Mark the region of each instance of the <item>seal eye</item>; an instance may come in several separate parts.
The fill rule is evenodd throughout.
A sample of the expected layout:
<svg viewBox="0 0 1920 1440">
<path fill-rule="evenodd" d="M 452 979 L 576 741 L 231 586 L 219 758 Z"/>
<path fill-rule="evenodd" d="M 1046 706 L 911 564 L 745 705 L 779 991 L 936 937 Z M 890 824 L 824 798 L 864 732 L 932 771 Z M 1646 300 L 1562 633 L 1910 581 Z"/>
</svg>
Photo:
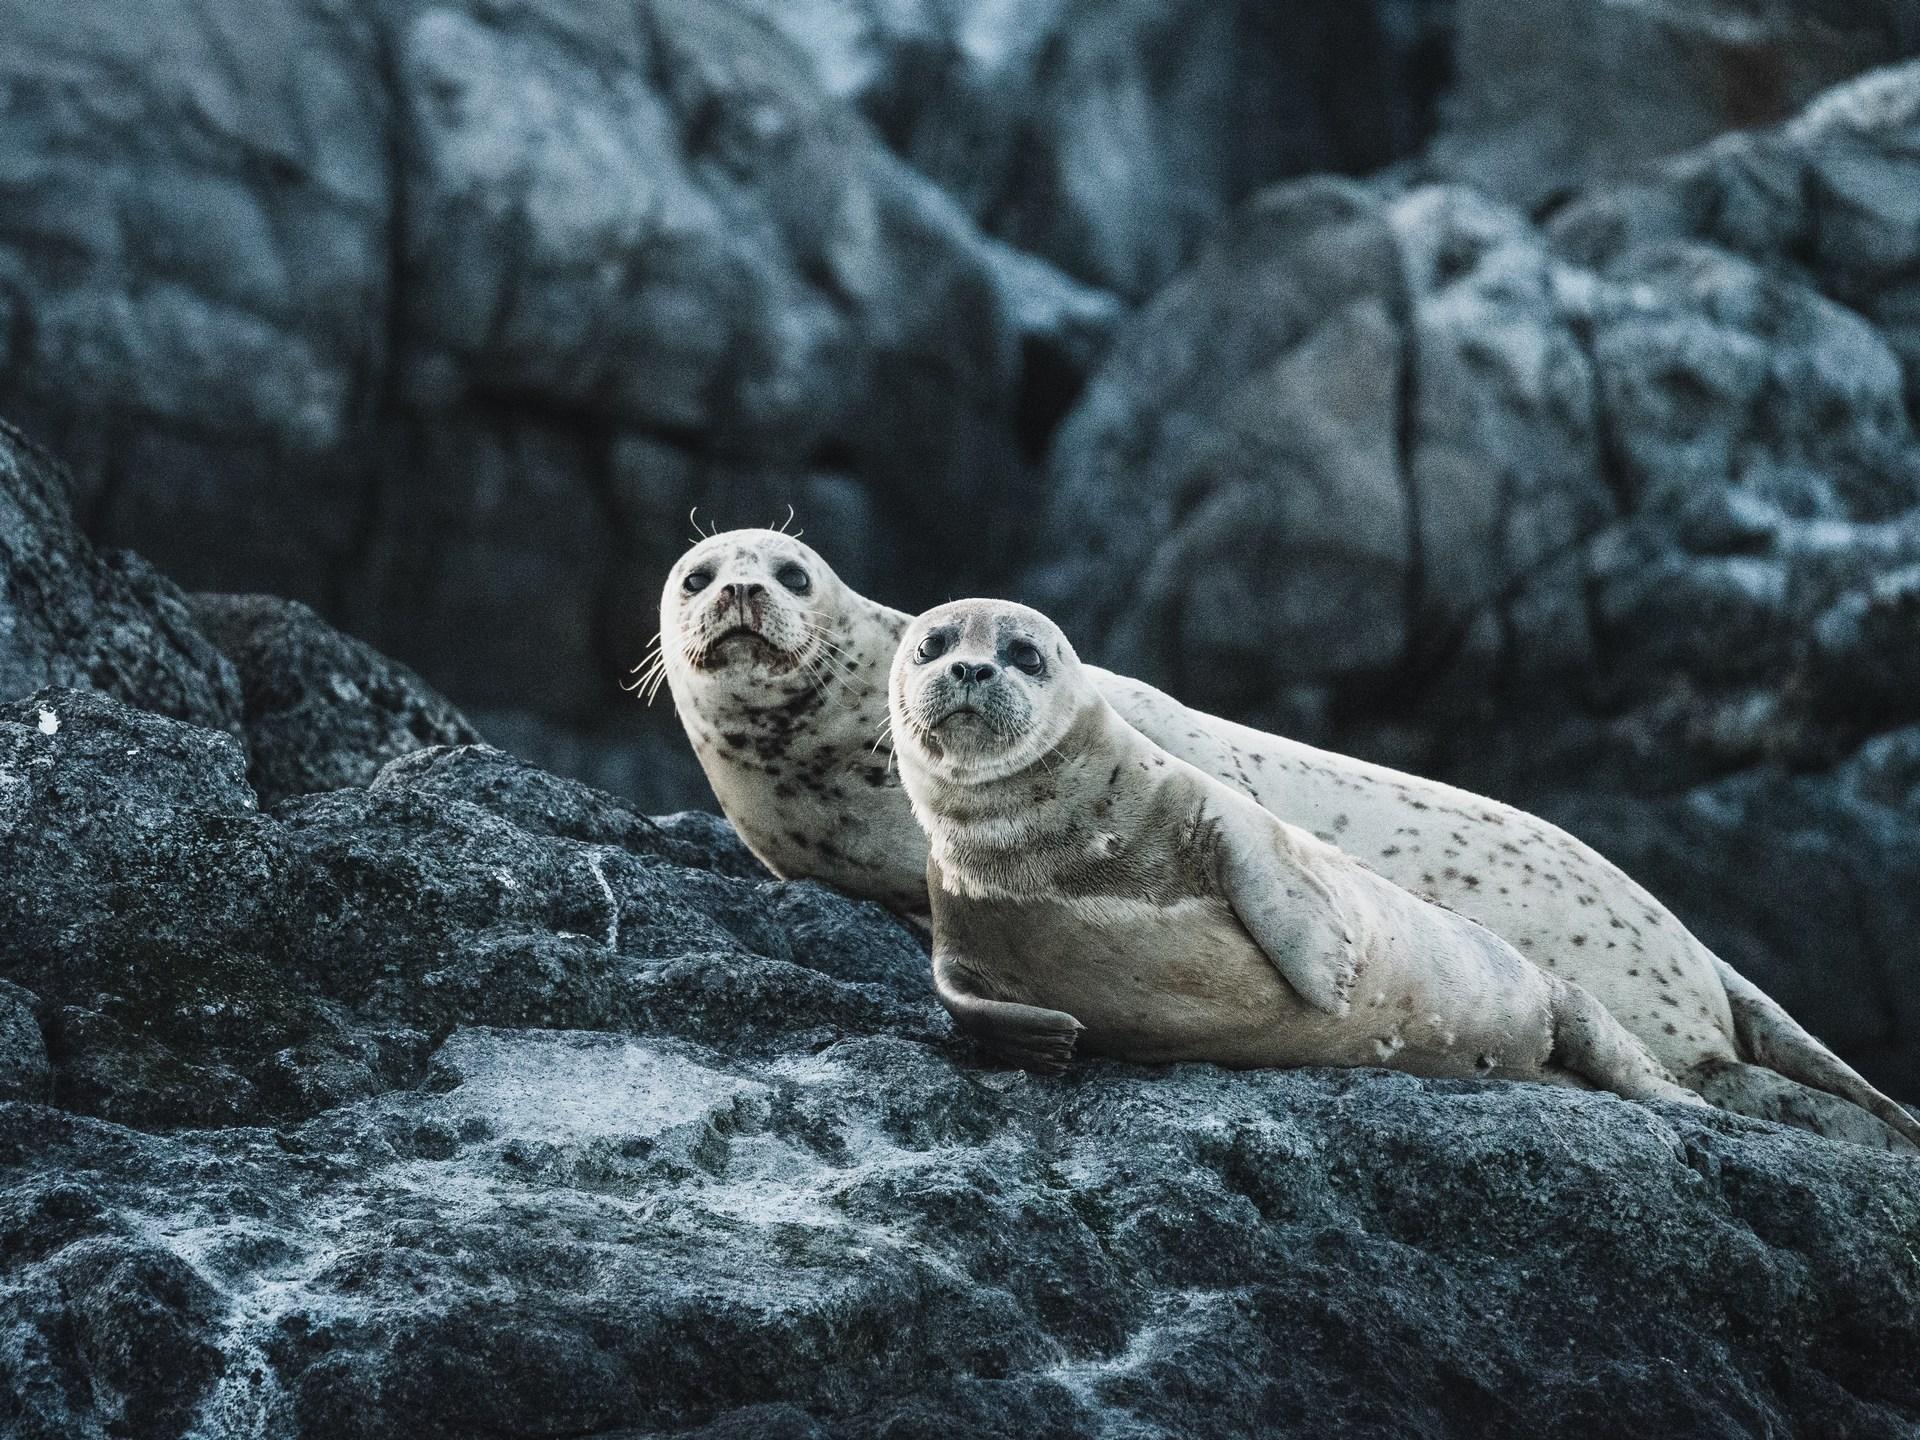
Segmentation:
<svg viewBox="0 0 1920 1440">
<path fill-rule="evenodd" d="M 811 589 L 811 581 L 808 572 L 798 563 L 790 561 L 780 567 L 776 573 L 776 577 L 785 588 L 797 594 L 805 594 Z"/>
<path fill-rule="evenodd" d="M 691 571 L 684 577 L 683 586 L 684 591 L 689 594 L 696 593 L 704 589 L 711 583 L 713 576 L 711 571 L 704 569 L 696 569 Z"/>
<path fill-rule="evenodd" d="M 1008 647 L 1008 659 L 1011 664 L 1028 675 L 1037 676 L 1045 669 L 1044 660 L 1037 648 L 1026 640 L 1016 640 Z"/>
<path fill-rule="evenodd" d="M 943 633 L 935 632 L 925 637 L 920 643 L 915 653 L 917 663 L 925 663 L 940 657 L 948 649 L 948 639 Z"/>
</svg>

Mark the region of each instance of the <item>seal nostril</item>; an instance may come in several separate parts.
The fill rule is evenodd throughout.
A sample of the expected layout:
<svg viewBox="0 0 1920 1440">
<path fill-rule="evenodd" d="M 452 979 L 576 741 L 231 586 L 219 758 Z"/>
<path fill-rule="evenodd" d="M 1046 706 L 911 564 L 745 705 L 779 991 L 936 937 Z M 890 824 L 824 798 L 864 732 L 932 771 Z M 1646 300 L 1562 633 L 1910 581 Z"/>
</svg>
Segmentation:
<svg viewBox="0 0 1920 1440">
<path fill-rule="evenodd" d="M 954 679 L 964 682 L 969 678 L 969 668 L 964 662 L 954 661 L 949 668 L 950 673 Z"/>
<path fill-rule="evenodd" d="M 766 589 L 765 585 L 757 582 L 747 585 L 746 592 L 748 598 L 758 598 L 762 596 L 766 593 Z"/>
<path fill-rule="evenodd" d="M 990 664 L 982 664 L 974 668 L 972 677 L 976 682 L 983 683 L 992 679 L 996 672 L 996 668 Z"/>
</svg>

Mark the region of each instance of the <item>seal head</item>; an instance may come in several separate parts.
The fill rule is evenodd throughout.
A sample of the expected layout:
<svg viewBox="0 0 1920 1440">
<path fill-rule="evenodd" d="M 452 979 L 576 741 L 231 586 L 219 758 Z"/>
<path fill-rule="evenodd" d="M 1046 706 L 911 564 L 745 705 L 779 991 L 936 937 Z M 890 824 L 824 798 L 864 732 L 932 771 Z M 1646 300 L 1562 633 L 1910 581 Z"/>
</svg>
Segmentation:
<svg viewBox="0 0 1920 1440">
<path fill-rule="evenodd" d="M 973 785 L 1001 779 L 1036 766 L 1064 739 L 1085 707 L 1095 699 L 1073 647 L 1054 623 L 1036 610 L 1006 602 L 971 599 L 952 602 L 924 613 L 909 626 L 895 657 L 890 688 L 890 711 L 896 739 L 909 736 L 928 778 L 951 785 Z"/>
<path fill-rule="evenodd" d="M 832 636 L 821 617 L 835 614 L 842 583 L 816 552 L 789 536 L 773 530 L 742 530 L 715 535 L 691 547 L 671 570 L 661 594 L 662 656 L 674 678 L 750 693 L 771 688 L 788 689 L 793 678 L 818 681 L 830 673 Z"/>
</svg>

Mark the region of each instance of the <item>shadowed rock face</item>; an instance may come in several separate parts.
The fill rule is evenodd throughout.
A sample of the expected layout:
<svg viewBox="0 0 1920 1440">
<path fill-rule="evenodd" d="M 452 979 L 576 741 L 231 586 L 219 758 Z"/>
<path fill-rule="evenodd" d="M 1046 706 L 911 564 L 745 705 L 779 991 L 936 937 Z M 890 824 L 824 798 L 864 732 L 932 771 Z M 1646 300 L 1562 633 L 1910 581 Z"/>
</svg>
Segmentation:
<svg viewBox="0 0 1920 1440">
<path fill-rule="evenodd" d="M 233 664 L 241 684 L 243 721 L 249 754 L 249 781 L 262 803 L 369 783 L 385 762 L 426 746 L 472 744 L 481 737 L 457 710 L 408 669 L 325 624 L 309 607 L 273 596 L 199 594 L 187 601 L 196 623 Z"/>
<path fill-rule="evenodd" d="M 1438 186 L 1396 192 L 1321 179 L 1275 189 L 1253 201 L 1129 324 L 1055 441 L 1048 531 L 1088 542 L 1032 569 L 1027 587 L 1092 656 L 1156 681 L 1191 703 L 1453 780 L 1550 813 L 1626 865 L 1719 949 L 1896 1092 L 1920 1086 L 1920 982 L 1911 963 L 1912 857 L 1920 852 L 1920 611 L 1920 461 L 1911 275 L 1920 258 L 1920 65 L 1858 79 L 1778 129 L 1730 137 L 1565 206 L 1546 228 L 1475 192 Z"/>
<path fill-rule="evenodd" d="M 45 1032 L 52 1086 L 0 1104 L 0 1418 L 28 1436 L 1023 1435 L 1533 1435 L 1596 1427 L 1665 1434 L 1897 1434 L 1920 1420 L 1920 1202 L 1915 1163 L 1740 1119 L 1542 1087 L 1429 1083 L 1378 1072 L 1245 1073 L 1090 1064 L 1058 1082 L 983 1068 L 933 1005 L 920 941 L 876 908 L 764 876 L 723 824 L 697 815 L 658 822 L 480 746 L 423 751 L 389 763 L 372 784 L 257 809 L 235 741 L 86 692 L 50 689 L 0 709 L 0 856 L 12 901 L 0 917 L 6 1012 Z"/>
<path fill-rule="evenodd" d="M 286 594 L 408 662 L 468 710 L 609 777 L 607 715 L 629 716 L 615 685 L 652 635 L 651 604 L 698 503 L 705 526 L 769 524 L 793 503 L 849 579 L 910 605 L 991 587 L 1032 532 L 1023 515 L 1041 453 L 1123 309 L 1182 264 L 1214 217 L 1262 182 L 1310 168 L 1368 169 L 1416 146 L 1444 74 L 1444 1 L 1260 3 L 766 4 L 758 0 L 583 0 L 520 6 L 411 0 L 219 0 L 185 15 L 141 18 L 111 0 L 77 0 L 10 16 L 0 88 L 0 408 L 70 459 L 90 533 L 140 551 L 191 588 Z M 586 745 L 539 737 L 542 726 L 591 737 Z"/>
</svg>

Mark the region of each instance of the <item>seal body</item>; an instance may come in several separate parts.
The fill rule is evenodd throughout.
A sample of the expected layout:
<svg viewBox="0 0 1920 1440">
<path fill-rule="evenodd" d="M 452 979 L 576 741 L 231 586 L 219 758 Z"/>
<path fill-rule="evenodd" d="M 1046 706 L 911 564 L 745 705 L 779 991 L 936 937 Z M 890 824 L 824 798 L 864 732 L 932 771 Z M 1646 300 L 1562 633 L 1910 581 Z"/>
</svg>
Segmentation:
<svg viewBox="0 0 1920 1440">
<path fill-rule="evenodd" d="M 1544 970 L 1587 989 L 1683 1081 L 1725 1107 L 1869 1144 L 1920 1142 L 1920 1126 L 1797 1025 L 1774 1001 L 1708 950 L 1646 890 L 1588 846 L 1544 820 L 1483 796 L 1207 716 L 1142 683 L 1087 665 L 1082 673 L 1122 719 L 1166 751 L 1345 853 L 1405 890 L 1483 924 Z M 812 547 L 773 531 L 734 531 L 710 537 L 692 548 L 669 576 L 661 603 L 660 673 L 721 805 L 746 842 L 778 875 L 821 879 L 926 923 L 928 847 L 889 759 L 886 673 L 910 618 L 844 586 Z M 738 638 L 717 649 L 704 647 L 745 595 L 748 621 L 798 647 L 782 660 Z M 794 595 L 774 574 L 791 561 L 814 578 L 807 595 Z M 704 568 L 710 586 L 689 594 L 686 579 Z M 718 602 L 728 584 L 738 585 L 730 613 Z"/>
<path fill-rule="evenodd" d="M 662 590 L 660 644 L 646 682 L 666 684 L 694 752 L 727 817 L 759 859 L 782 877 L 819 879 L 923 922 L 926 912 L 924 838 L 912 818 L 882 734 L 887 668 L 907 618 L 850 592 L 813 549 L 776 530 L 747 530 L 710 536 L 681 556 Z"/>
<path fill-rule="evenodd" d="M 1098 693 L 1057 627 L 1036 612 L 1002 602 L 971 601 L 935 608 L 909 626 L 893 667 L 890 694 L 900 771 L 916 816 L 927 832 L 936 989 L 959 1025 L 1027 1063 L 1062 1064 L 1059 1044 L 1136 1061 L 1203 1060 L 1234 1066 L 1386 1065 L 1428 1075 L 1546 1080 L 1699 1104 L 1585 992 L 1540 970 L 1485 927 L 1421 900 L 1158 747 L 1125 723 Z M 1034 1047 L 1052 1024 L 1056 1050 Z"/>
</svg>

